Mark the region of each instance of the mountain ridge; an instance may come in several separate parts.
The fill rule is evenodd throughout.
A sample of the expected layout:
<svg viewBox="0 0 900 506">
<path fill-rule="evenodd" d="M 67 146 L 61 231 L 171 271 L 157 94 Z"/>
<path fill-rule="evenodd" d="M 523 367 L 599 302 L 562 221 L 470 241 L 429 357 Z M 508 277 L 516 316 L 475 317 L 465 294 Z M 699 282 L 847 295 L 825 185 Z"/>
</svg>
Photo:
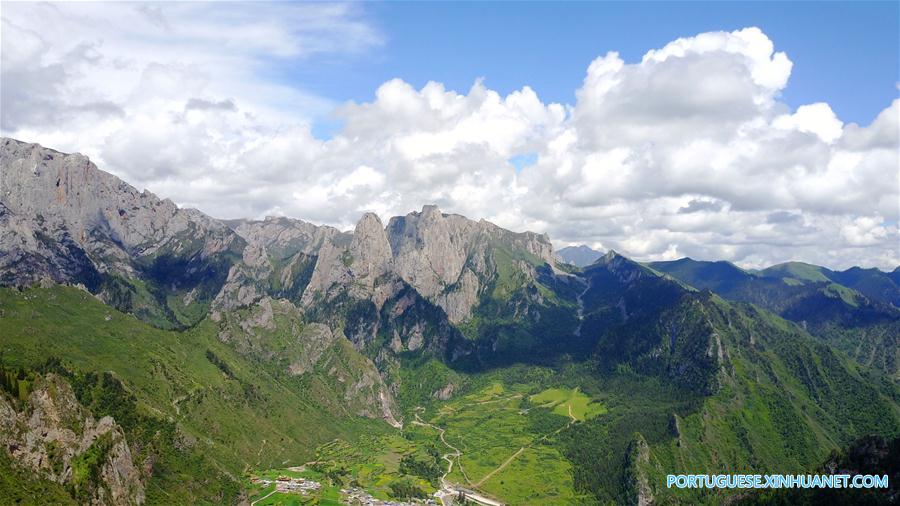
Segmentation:
<svg viewBox="0 0 900 506">
<path fill-rule="evenodd" d="M 818 266 L 793 262 L 781 264 L 759 271 L 746 271 L 728 263 L 698 261 L 687 258 L 674 261 L 647 263 L 652 267 L 697 288 L 712 290 L 729 300 L 756 304 L 801 325 L 812 334 L 834 345 L 862 363 L 880 368 L 896 378 L 899 374 L 900 354 L 900 309 L 893 303 L 900 295 L 900 288 L 884 272 L 853 268 L 843 271 L 832 271 Z M 856 275 L 860 270 L 875 277 L 880 283 L 869 282 L 864 293 L 839 282 L 859 279 Z M 860 288 L 861 282 L 851 283 Z"/>
</svg>

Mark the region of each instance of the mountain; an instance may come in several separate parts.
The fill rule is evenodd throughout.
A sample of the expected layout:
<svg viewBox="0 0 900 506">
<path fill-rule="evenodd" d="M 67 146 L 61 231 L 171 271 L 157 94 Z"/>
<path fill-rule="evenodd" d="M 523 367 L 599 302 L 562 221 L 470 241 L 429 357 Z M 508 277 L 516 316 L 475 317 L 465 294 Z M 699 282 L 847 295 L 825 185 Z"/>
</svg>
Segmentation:
<svg viewBox="0 0 900 506">
<path fill-rule="evenodd" d="M 556 252 L 556 257 L 559 261 L 583 268 L 593 263 L 604 254 L 585 245 L 579 245 L 577 246 L 570 246 L 562 248 Z"/>
<path fill-rule="evenodd" d="M 850 442 L 855 431 L 895 433 L 898 417 L 897 384 L 860 368 L 790 323 L 752 305 L 730 303 L 707 290 L 698 291 L 611 251 L 584 272 L 587 287 L 582 295 L 584 320 L 583 334 L 593 342 L 591 365 L 608 382 L 605 391 L 622 391 L 621 402 L 640 407 L 620 407 L 619 413 L 577 426 L 565 437 L 568 455 L 577 462 L 576 478 L 606 492 L 620 487 L 615 495 L 600 494 L 600 499 L 621 502 L 696 502 L 701 496 L 675 493 L 661 485 L 667 470 L 688 468 L 709 472 L 718 469 L 803 469 L 817 464 L 833 449 L 832 441 Z M 621 459 L 601 459 L 581 449 L 591 445 L 614 449 Z M 671 390 L 645 386 L 647 378 L 653 378 Z"/>
<path fill-rule="evenodd" d="M 4 138 L 0 150 L 4 187 L 0 212 L 0 224 L 6 232 L 0 240 L 0 267 L 4 284 L 22 286 L 41 280 L 82 284 L 105 301 L 162 327 L 183 328 L 197 323 L 204 315 L 225 281 L 231 267 L 244 248 L 244 241 L 223 224 L 195 210 L 180 210 L 171 200 L 162 200 L 147 191 L 140 192 L 110 174 L 100 171 L 83 155 L 72 155 Z"/>
<path fill-rule="evenodd" d="M 900 307 L 900 285 L 892 274 L 882 271 L 876 268 L 865 269 L 858 267 L 852 267 L 844 271 L 835 271 L 819 266 L 797 262 L 787 262 L 764 269 L 759 274 L 764 277 L 778 278 L 794 282 L 808 283 L 831 282 L 853 289 L 874 301 L 890 304 L 896 307 Z"/>
<path fill-rule="evenodd" d="M 687 258 L 671 261 L 650 262 L 647 265 L 656 270 L 669 274 L 675 278 L 698 288 L 706 288 L 719 293 L 729 293 L 748 281 L 754 279 L 753 274 L 738 267 L 731 262 L 723 261 L 707 262 L 697 261 Z"/>
<path fill-rule="evenodd" d="M 900 376 L 900 309 L 891 302 L 900 294 L 900 290 L 885 273 L 876 269 L 853 268 L 842 272 L 831 271 L 822 267 L 794 262 L 777 265 L 757 272 L 745 271 L 730 263 L 699 261 L 685 258 L 680 260 L 648 263 L 649 267 L 669 275 L 693 287 L 711 290 L 729 300 L 755 304 L 801 325 L 812 334 L 835 346 L 863 364 L 879 368 L 896 378 Z M 865 287 L 866 294 L 852 287 Z"/>
<path fill-rule="evenodd" d="M 338 502 L 363 495 L 395 501 L 437 493 L 455 495 L 457 486 L 507 503 L 587 504 L 710 501 L 701 491 L 666 489 L 663 475 L 687 468 L 711 473 L 735 469 L 793 472 L 814 469 L 832 451 L 870 433 L 891 438 L 900 432 L 900 386 L 872 365 L 887 366 L 875 360 L 853 362 L 832 348 L 847 342 L 824 332 L 854 332 L 864 323 L 876 351 L 895 338 L 889 305 L 832 280 L 799 279 L 796 269 L 768 276 L 721 263 L 639 264 L 611 250 L 581 270 L 559 262 L 547 235 L 509 230 L 430 207 L 386 220 L 368 212 L 350 232 L 288 218 L 221 221 L 137 190 L 78 156 L 4 138 L 0 144 L 0 355 L 2 408 L 17 422 L 2 426 L 1 438 L 10 443 L 0 455 L 0 499 L 35 501 L 42 494 L 78 503 L 247 503 L 271 495 L 287 503 L 297 497 L 274 486 L 277 477 L 315 481 L 311 500 Z M 28 417 L 60 391 L 72 419 Z M 858 286 L 880 286 L 857 274 Z"/>
</svg>

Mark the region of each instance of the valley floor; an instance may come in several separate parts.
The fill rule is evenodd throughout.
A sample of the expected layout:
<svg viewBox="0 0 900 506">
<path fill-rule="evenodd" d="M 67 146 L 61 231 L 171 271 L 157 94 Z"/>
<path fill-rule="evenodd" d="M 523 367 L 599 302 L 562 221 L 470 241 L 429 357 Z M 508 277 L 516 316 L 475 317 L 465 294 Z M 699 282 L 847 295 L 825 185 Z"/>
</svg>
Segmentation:
<svg viewBox="0 0 900 506">
<path fill-rule="evenodd" d="M 336 469 L 347 470 L 346 481 L 360 486 L 375 501 L 394 501 L 395 484 L 410 476 L 404 474 L 412 469 L 402 462 L 422 457 L 433 470 L 437 464 L 440 474 L 434 473 L 430 480 L 420 479 L 413 486 L 419 502 L 432 501 L 443 505 L 456 504 L 462 496 L 471 503 L 487 506 L 500 506 L 506 504 L 572 504 L 584 499 L 574 489 L 571 466 L 553 442 L 559 434 L 586 419 L 604 412 L 605 407 L 576 389 L 547 389 L 535 392 L 535 385 L 519 384 L 509 386 L 496 382 L 460 398 L 414 409 L 411 421 L 395 434 L 379 437 L 356 447 L 342 441 L 335 441 L 319 448 L 316 461 L 308 463 L 304 468 L 332 477 Z M 273 500 L 284 495 L 254 484 L 263 477 L 288 472 L 284 470 L 268 470 L 255 474 L 251 484 L 252 498 L 260 504 L 281 504 Z M 345 489 L 340 499 L 352 503 Z"/>
</svg>

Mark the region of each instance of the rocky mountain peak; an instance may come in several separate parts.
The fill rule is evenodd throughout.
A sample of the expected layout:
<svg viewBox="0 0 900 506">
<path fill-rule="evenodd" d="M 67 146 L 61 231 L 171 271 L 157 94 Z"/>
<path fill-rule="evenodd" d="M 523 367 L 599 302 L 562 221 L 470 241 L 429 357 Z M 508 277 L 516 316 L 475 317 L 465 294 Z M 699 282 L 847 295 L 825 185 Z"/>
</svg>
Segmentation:
<svg viewBox="0 0 900 506">
<path fill-rule="evenodd" d="M 613 261 L 618 258 L 625 258 L 612 248 L 606 253 L 601 258 L 604 263 L 609 263 Z"/>
<path fill-rule="evenodd" d="M 625 284 L 629 284 L 639 279 L 659 277 L 654 271 L 626 257 L 611 249 L 587 269 L 594 271 L 598 269 L 603 269 L 607 271 L 621 283 Z"/>
<path fill-rule="evenodd" d="M 189 240 L 204 239 L 202 255 L 208 256 L 225 250 L 231 243 L 230 233 L 222 223 L 194 210 L 180 210 L 171 200 L 159 198 L 146 190 L 142 192 L 111 174 L 100 170 L 86 157 L 80 154 L 65 154 L 41 146 L 4 138 L 0 144 L 0 167 L 4 188 L 0 198 L 12 213 L 27 216 L 39 216 L 49 227 L 66 229 L 76 241 L 90 253 L 108 257 L 107 250 L 111 248 L 125 249 L 124 254 L 150 255 L 158 253 L 161 249 L 177 248 L 180 237 L 191 235 Z"/>
<path fill-rule="evenodd" d="M 160 199 L 148 191 L 142 192 L 113 175 L 98 169 L 86 156 L 79 154 L 66 154 L 34 144 L 4 138 L 0 143 L 0 167 L 4 188 L 0 198 L 13 213 L 29 216 L 40 215 L 44 220 L 56 225 L 64 225 L 78 243 L 92 247 L 91 242 L 111 241 L 142 254 L 152 254 L 171 237 L 195 229 L 227 236 L 225 225 L 200 213 L 181 210 L 169 199 Z M 224 249 L 227 241 L 217 240 L 206 244 L 205 254 L 212 254 Z M 104 231 L 101 238 L 91 232 Z"/>
<path fill-rule="evenodd" d="M 453 284 L 458 280 L 468 257 L 468 248 L 477 230 L 477 223 L 456 215 L 443 215 L 435 205 L 424 206 L 421 213 L 410 213 L 403 217 L 395 217 L 390 220 L 387 231 L 395 259 L 395 267 L 399 275 L 428 298 L 436 297 L 445 287 Z"/>
<path fill-rule="evenodd" d="M 555 252 L 556 258 L 566 263 L 580 267 L 586 267 L 594 263 L 603 253 L 582 244 L 583 245 L 563 247 Z"/>
<path fill-rule="evenodd" d="M 377 214 L 370 212 L 365 212 L 359 220 L 354 230 L 354 235 L 374 238 L 377 237 L 383 237 L 387 242 L 387 236 L 385 232 L 384 226 L 380 218 Z"/>
<path fill-rule="evenodd" d="M 349 264 L 353 277 L 359 279 L 369 279 L 369 283 L 374 283 L 375 279 L 389 271 L 392 256 L 390 243 L 380 218 L 376 214 L 368 212 L 364 214 L 357 224 L 353 236 L 353 240 L 348 251 L 352 257 Z"/>
<path fill-rule="evenodd" d="M 421 217 L 426 220 L 437 219 L 443 217 L 443 213 L 440 210 L 437 205 L 432 204 L 428 204 L 423 206 L 422 210 L 420 213 Z"/>
</svg>

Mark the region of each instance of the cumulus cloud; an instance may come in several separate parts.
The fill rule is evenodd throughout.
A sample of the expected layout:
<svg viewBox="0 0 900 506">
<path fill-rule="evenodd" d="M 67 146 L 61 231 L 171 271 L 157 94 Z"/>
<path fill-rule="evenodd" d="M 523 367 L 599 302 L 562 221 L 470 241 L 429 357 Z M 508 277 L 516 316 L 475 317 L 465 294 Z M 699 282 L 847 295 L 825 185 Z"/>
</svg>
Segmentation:
<svg viewBox="0 0 900 506">
<path fill-rule="evenodd" d="M 798 107 L 795 113 L 782 115 L 775 118 L 772 123 L 773 127 L 784 130 L 796 130 L 802 132 L 815 134 L 823 141 L 830 144 L 840 137 L 843 131 L 843 124 L 836 116 L 827 103 L 816 103 Z"/>
<path fill-rule="evenodd" d="M 399 78 L 380 85 L 371 101 L 339 104 L 270 78 L 276 66 L 312 64 L 318 55 L 359 54 L 381 46 L 383 37 L 367 23 L 359 5 L 289 3 L 263 6 L 234 4 L 106 4 L 11 4 L 4 7 L 2 49 L 2 130 L 5 135 L 86 154 L 131 183 L 219 217 L 285 215 L 350 228 L 363 211 L 375 211 L 385 218 L 435 203 L 446 211 L 489 220 L 512 229 L 547 232 L 561 245 L 571 243 L 601 244 L 641 259 L 690 257 L 732 260 L 752 268 L 787 260 L 803 260 L 840 268 L 856 264 L 893 269 L 900 261 L 900 181 L 900 102 L 894 100 L 870 125 L 844 124 L 825 102 L 791 108 L 780 100 L 794 64 L 759 28 L 697 34 L 648 51 L 640 61 L 628 62 L 612 51 L 587 64 L 574 104 L 545 103 L 526 83 L 505 97 L 478 81 L 462 93 L 432 81 L 418 90 Z M 311 119 L 328 115 L 343 125 L 330 139 L 317 139 L 310 130 Z M 529 164 L 512 165 L 526 156 Z"/>
</svg>

